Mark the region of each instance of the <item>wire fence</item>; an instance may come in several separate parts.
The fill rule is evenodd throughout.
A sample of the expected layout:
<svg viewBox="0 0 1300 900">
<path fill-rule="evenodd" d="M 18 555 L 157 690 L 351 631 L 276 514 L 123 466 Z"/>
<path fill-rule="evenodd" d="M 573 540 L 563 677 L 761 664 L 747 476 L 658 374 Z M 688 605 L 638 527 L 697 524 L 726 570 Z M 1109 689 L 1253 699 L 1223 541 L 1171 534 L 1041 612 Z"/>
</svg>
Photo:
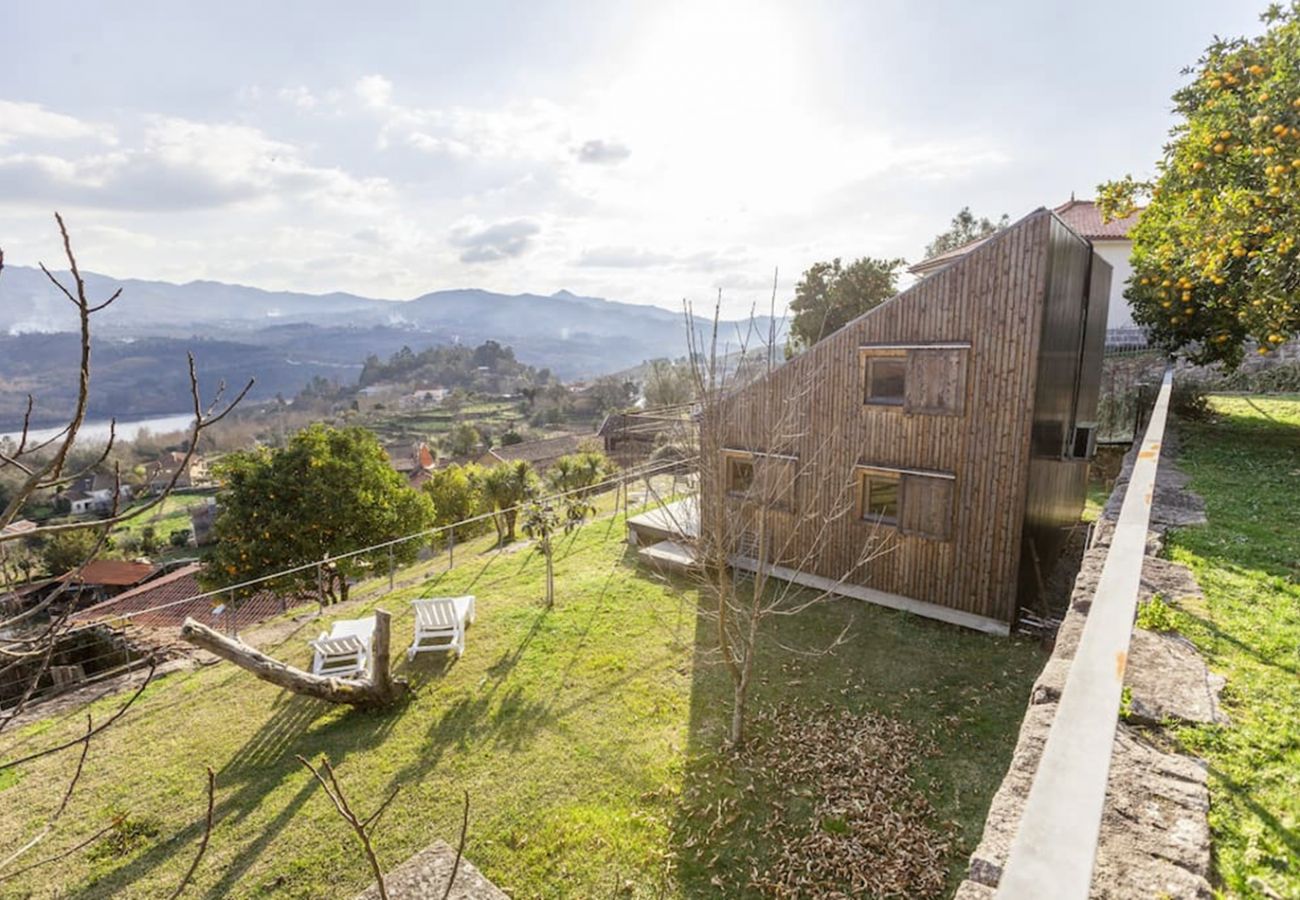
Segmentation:
<svg viewBox="0 0 1300 900">
<path fill-rule="evenodd" d="M 515 505 L 468 517 L 459 521 L 420 530 L 304 564 L 167 601 L 99 616 L 62 629 L 57 637 L 60 642 L 74 642 L 78 635 L 114 626 L 206 600 L 224 606 L 222 623 L 230 633 L 238 633 L 240 606 L 235 594 L 261 588 L 279 597 L 280 602 L 272 615 L 288 612 L 292 608 L 312 602 L 322 602 L 323 596 L 291 603 L 271 588 L 287 577 L 315 570 L 319 581 L 325 568 L 336 562 L 372 554 L 413 542 L 426 543 L 447 535 L 447 569 L 442 574 L 434 570 L 435 560 L 425 558 L 403 566 L 396 563 L 395 555 L 390 552 L 388 570 L 357 581 L 361 591 L 352 593 L 349 599 L 363 601 L 440 576 L 454 566 L 455 534 L 469 526 L 483 523 L 509 512 L 520 512 L 531 503 L 556 503 L 576 495 L 599 494 L 622 490 L 625 515 L 629 509 L 626 489 L 633 483 L 667 474 L 678 474 L 695 461 L 695 456 L 682 460 L 661 461 L 626 469 L 593 484 L 540 495 Z M 61 666 L 50 684 L 35 692 L 30 700 L 43 699 L 138 668 L 147 663 L 147 655 L 120 644 L 102 635 L 103 649 L 98 652 L 61 652 L 61 658 L 75 658 L 75 667 L 83 674 L 74 678 L 62 671 L 71 666 Z M 244 629 L 268 617 L 264 610 L 261 616 L 250 615 L 243 624 Z M 611 515 L 617 515 L 619 503 L 617 496 Z M 100 605 L 112 608 L 113 598 Z M 408 574 L 398 578 L 403 569 Z"/>
</svg>

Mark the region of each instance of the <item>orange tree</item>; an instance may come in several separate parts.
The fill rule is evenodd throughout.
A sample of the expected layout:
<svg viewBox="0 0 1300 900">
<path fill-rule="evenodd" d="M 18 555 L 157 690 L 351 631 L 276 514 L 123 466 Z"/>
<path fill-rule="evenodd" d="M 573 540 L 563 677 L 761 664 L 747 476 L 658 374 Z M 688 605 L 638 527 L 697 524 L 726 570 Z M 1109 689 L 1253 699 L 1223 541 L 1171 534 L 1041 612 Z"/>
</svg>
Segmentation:
<svg viewBox="0 0 1300 900">
<path fill-rule="evenodd" d="M 1173 129 L 1154 181 L 1141 182 L 1129 177 L 1099 187 L 1101 210 L 1109 218 L 1133 213 L 1141 195 L 1151 200 L 1131 233 L 1133 273 L 1126 292 L 1138 323 L 1147 327 L 1155 343 L 1199 363 L 1221 362 L 1235 368 L 1251 343 L 1264 355 L 1300 332 L 1300 100 L 1300 0 L 1285 8 L 1273 6 L 1263 16 L 1266 32 L 1253 39 L 1216 40 L 1189 73 L 1195 80 L 1174 95 L 1175 109 L 1184 119 Z"/>
<path fill-rule="evenodd" d="M 237 600 L 265 587 L 311 595 L 321 590 L 321 603 L 347 599 L 349 581 L 377 568 L 413 562 L 421 546 L 412 540 L 340 559 L 335 557 L 427 529 L 434 517 L 434 504 L 426 494 L 411 488 L 391 466 L 375 435 L 360 427 L 337 429 L 318 423 L 298 432 L 284 449 L 241 451 L 227 455 L 216 466 L 221 486 L 214 529 L 216 544 L 203 572 L 203 582 L 215 589 L 328 559 L 325 563 L 234 592 Z"/>
</svg>

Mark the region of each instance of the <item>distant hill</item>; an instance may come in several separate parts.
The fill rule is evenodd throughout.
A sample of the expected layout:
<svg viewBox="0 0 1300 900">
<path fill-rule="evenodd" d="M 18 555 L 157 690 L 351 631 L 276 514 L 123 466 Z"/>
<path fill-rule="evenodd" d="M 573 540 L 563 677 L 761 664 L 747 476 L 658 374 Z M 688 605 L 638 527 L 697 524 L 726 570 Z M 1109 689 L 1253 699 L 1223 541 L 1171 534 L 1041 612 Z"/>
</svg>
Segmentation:
<svg viewBox="0 0 1300 900">
<path fill-rule="evenodd" d="M 96 320 L 94 417 L 162 414 L 183 411 L 188 404 L 183 365 L 185 350 L 194 349 L 205 378 L 235 384 L 257 376 L 253 399 L 294 394 L 315 374 L 354 384 L 364 358 L 371 353 L 386 357 L 406 344 L 416 351 L 435 344 L 458 342 L 473 345 L 491 339 L 513 347 L 519 360 L 568 380 L 615 372 L 643 359 L 683 356 L 686 351 L 686 331 L 681 314 L 658 308 L 580 296 L 570 293 L 508 295 L 473 289 L 437 291 L 403 302 L 339 293 L 319 295 L 273 291 L 209 281 L 174 284 L 83 273 L 92 297 L 103 298 L 122 287 L 122 297 Z M 0 276 L 0 429 L 12 427 L 30 389 L 45 406 L 44 421 L 55 421 L 70 402 L 75 384 L 75 343 L 70 334 L 76 327 L 75 310 L 38 269 L 9 265 Z"/>
</svg>

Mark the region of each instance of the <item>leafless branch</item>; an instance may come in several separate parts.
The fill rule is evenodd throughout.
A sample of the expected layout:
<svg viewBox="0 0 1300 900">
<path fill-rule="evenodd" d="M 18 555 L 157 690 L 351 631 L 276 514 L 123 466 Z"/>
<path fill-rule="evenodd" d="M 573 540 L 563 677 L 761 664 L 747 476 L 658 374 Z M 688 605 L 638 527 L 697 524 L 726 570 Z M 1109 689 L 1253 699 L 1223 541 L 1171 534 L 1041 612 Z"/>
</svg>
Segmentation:
<svg viewBox="0 0 1300 900">
<path fill-rule="evenodd" d="M 360 841 L 375 878 L 381 900 L 388 900 L 388 895 L 382 871 L 372 845 L 370 833 L 365 823 L 360 820 L 352 810 L 339 784 L 334 770 L 327 757 L 321 755 L 321 769 L 314 768 L 302 755 L 295 755 L 298 760 L 313 776 L 320 784 L 342 818 L 350 825 Z M 395 795 L 395 791 L 366 822 L 374 821 Z"/>
<path fill-rule="evenodd" d="M 7 769 L 47 756 L 57 753 L 81 743 L 86 742 L 110 726 L 126 712 L 141 695 L 152 679 L 156 671 L 157 661 L 151 658 L 149 671 L 140 686 L 109 719 L 92 729 L 84 736 L 27 755 L 7 762 L 0 763 L 0 771 Z"/>
<path fill-rule="evenodd" d="M 207 849 L 213 825 L 213 817 L 215 786 L 215 774 L 210 765 L 207 769 L 207 808 L 204 833 L 197 853 L 189 868 L 175 890 L 170 896 L 170 900 L 174 900 L 181 895 L 193 876 Z"/>
<path fill-rule="evenodd" d="M 82 751 L 75 769 L 59 805 L 40 832 L 25 844 L 0 861 L 0 872 L 41 842 L 52 832 L 55 825 L 65 810 L 81 776 L 90 746 L 89 738 L 92 732 L 92 723 L 91 714 L 87 712 L 86 721 L 87 734 L 82 740 Z"/>
<path fill-rule="evenodd" d="M 464 797 L 462 823 L 456 854 L 451 872 L 441 900 L 448 900 L 453 889 L 463 855 L 468 828 L 470 802 L 468 790 L 464 790 Z"/>
</svg>

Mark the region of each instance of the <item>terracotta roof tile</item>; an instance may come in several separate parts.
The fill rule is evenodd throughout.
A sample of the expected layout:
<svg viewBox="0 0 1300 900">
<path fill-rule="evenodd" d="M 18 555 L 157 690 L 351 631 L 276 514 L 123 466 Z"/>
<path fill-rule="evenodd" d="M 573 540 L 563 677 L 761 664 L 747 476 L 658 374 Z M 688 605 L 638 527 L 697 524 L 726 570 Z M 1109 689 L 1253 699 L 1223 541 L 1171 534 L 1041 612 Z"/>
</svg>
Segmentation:
<svg viewBox="0 0 1300 900">
<path fill-rule="evenodd" d="M 228 626 L 227 615 L 214 615 L 214 608 L 222 603 L 220 596 L 189 599 L 205 592 L 196 578 L 202 566 L 196 562 L 121 594 L 116 597 L 76 613 L 72 617 L 74 621 L 89 622 L 122 617 L 136 624 L 154 627 L 179 626 L 188 616 L 214 628 L 223 629 Z M 283 611 L 280 597 L 268 591 L 263 591 L 243 601 L 238 610 L 238 621 L 241 627 L 276 615 Z"/>
<path fill-rule="evenodd" d="M 1070 228 L 1085 238 L 1096 240 L 1126 240 L 1129 231 L 1136 223 L 1141 214 L 1141 208 L 1127 218 L 1103 222 L 1100 211 L 1095 201 L 1072 199 L 1053 210 Z"/>
<path fill-rule="evenodd" d="M 133 586 L 139 584 L 151 575 L 156 570 L 152 564 L 118 560 L 95 559 L 83 566 L 79 573 L 68 573 L 63 580 L 74 580 L 88 585 Z"/>
</svg>

